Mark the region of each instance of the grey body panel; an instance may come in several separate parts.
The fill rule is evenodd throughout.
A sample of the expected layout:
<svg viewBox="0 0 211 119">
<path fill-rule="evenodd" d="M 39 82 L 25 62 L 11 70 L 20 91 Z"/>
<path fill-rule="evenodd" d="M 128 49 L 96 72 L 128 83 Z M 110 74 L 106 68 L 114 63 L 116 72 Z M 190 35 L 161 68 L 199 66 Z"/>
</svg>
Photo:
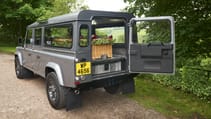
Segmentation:
<svg viewBox="0 0 211 119">
<path fill-rule="evenodd" d="M 58 52 L 60 51 L 53 50 L 49 50 L 45 48 L 40 48 L 40 50 L 36 50 L 24 48 L 17 48 L 17 52 L 21 52 L 23 55 L 23 61 L 23 66 L 44 78 L 46 77 L 45 70 L 46 68 L 50 68 L 54 70 L 57 74 L 60 85 L 65 86 L 71 87 L 75 87 L 74 83 L 75 71 L 74 73 L 75 65 L 75 53 L 71 52 L 64 54 Z M 29 60 L 31 65 L 26 65 L 26 61 L 28 61 L 28 59 L 33 59 L 34 60 Z M 31 58 L 29 58 L 27 55 L 26 52 L 27 53 L 31 53 Z M 26 56 L 28 57 L 25 57 L 24 56 Z"/>
</svg>

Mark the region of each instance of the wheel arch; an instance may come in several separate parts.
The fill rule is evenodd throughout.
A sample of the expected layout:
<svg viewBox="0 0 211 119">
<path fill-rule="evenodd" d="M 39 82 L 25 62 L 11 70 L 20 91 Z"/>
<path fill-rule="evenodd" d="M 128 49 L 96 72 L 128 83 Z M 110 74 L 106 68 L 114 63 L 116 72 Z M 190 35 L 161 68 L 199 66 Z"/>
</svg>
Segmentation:
<svg viewBox="0 0 211 119">
<path fill-rule="evenodd" d="M 62 86 L 64 86 L 63 77 L 61 67 L 60 68 L 59 64 L 52 62 L 48 62 L 45 68 L 45 77 L 47 77 L 47 74 L 51 72 L 55 72 L 57 76 L 59 84 Z"/>
<path fill-rule="evenodd" d="M 17 57 L 19 61 L 21 66 L 23 65 L 23 62 L 22 53 L 17 51 L 15 53 L 15 59 Z"/>
</svg>

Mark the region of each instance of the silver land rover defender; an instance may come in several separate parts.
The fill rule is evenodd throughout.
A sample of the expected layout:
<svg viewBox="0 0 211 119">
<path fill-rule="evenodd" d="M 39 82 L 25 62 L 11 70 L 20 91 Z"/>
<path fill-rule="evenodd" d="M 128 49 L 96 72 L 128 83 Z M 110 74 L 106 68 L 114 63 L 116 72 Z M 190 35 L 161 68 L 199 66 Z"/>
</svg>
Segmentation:
<svg viewBox="0 0 211 119">
<path fill-rule="evenodd" d="M 121 92 L 122 94 L 134 92 L 134 81 L 133 77 L 142 72 L 145 73 L 161 73 L 172 74 L 174 73 L 175 59 L 175 47 L 174 22 L 173 18 L 168 16 L 158 17 L 135 18 L 131 13 L 84 10 L 77 13 L 64 15 L 51 18 L 45 21 L 35 22 L 27 27 L 26 35 L 24 40 L 20 40 L 21 45 L 16 48 L 15 57 L 15 68 L 16 74 L 19 79 L 29 78 L 34 76 L 34 74 L 38 75 L 46 79 L 46 91 L 49 102 L 53 108 L 60 109 L 65 107 L 69 110 L 81 106 L 82 102 L 80 92 L 91 89 L 103 87 L 109 93 L 113 94 Z"/>
</svg>

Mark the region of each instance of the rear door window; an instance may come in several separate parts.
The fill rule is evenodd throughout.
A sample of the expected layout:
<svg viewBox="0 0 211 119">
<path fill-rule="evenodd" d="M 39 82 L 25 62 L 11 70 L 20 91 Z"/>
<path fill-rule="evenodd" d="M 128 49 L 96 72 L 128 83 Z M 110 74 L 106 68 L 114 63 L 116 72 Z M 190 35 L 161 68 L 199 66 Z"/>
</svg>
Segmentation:
<svg viewBox="0 0 211 119">
<path fill-rule="evenodd" d="M 100 38 L 104 38 L 111 39 L 113 43 L 125 43 L 125 27 L 123 26 L 119 27 L 108 27 L 100 28 L 96 28 L 96 37 Z"/>
</svg>

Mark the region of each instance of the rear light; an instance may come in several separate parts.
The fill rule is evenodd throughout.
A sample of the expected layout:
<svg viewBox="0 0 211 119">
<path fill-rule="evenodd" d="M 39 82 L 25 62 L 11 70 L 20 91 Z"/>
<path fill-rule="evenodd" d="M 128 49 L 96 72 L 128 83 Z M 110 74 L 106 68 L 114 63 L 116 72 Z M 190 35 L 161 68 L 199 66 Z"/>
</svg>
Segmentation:
<svg viewBox="0 0 211 119">
<path fill-rule="evenodd" d="M 76 85 L 80 85 L 80 82 L 79 81 L 75 81 L 74 84 Z"/>
<path fill-rule="evenodd" d="M 81 80 L 85 80 L 87 78 L 84 76 L 77 76 L 79 77 L 75 77 L 76 82 L 77 81 Z"/>
<path fill-rule="evenodd" d="M 75 80 L 78 81 L 80 80 L 80 77 L 75 77 Z"/>
<path fill-rule="evenodd" d="M 75 58 L 75 62 L 78 62 L 80 60 L 77 58 Z"/>
</svg>

